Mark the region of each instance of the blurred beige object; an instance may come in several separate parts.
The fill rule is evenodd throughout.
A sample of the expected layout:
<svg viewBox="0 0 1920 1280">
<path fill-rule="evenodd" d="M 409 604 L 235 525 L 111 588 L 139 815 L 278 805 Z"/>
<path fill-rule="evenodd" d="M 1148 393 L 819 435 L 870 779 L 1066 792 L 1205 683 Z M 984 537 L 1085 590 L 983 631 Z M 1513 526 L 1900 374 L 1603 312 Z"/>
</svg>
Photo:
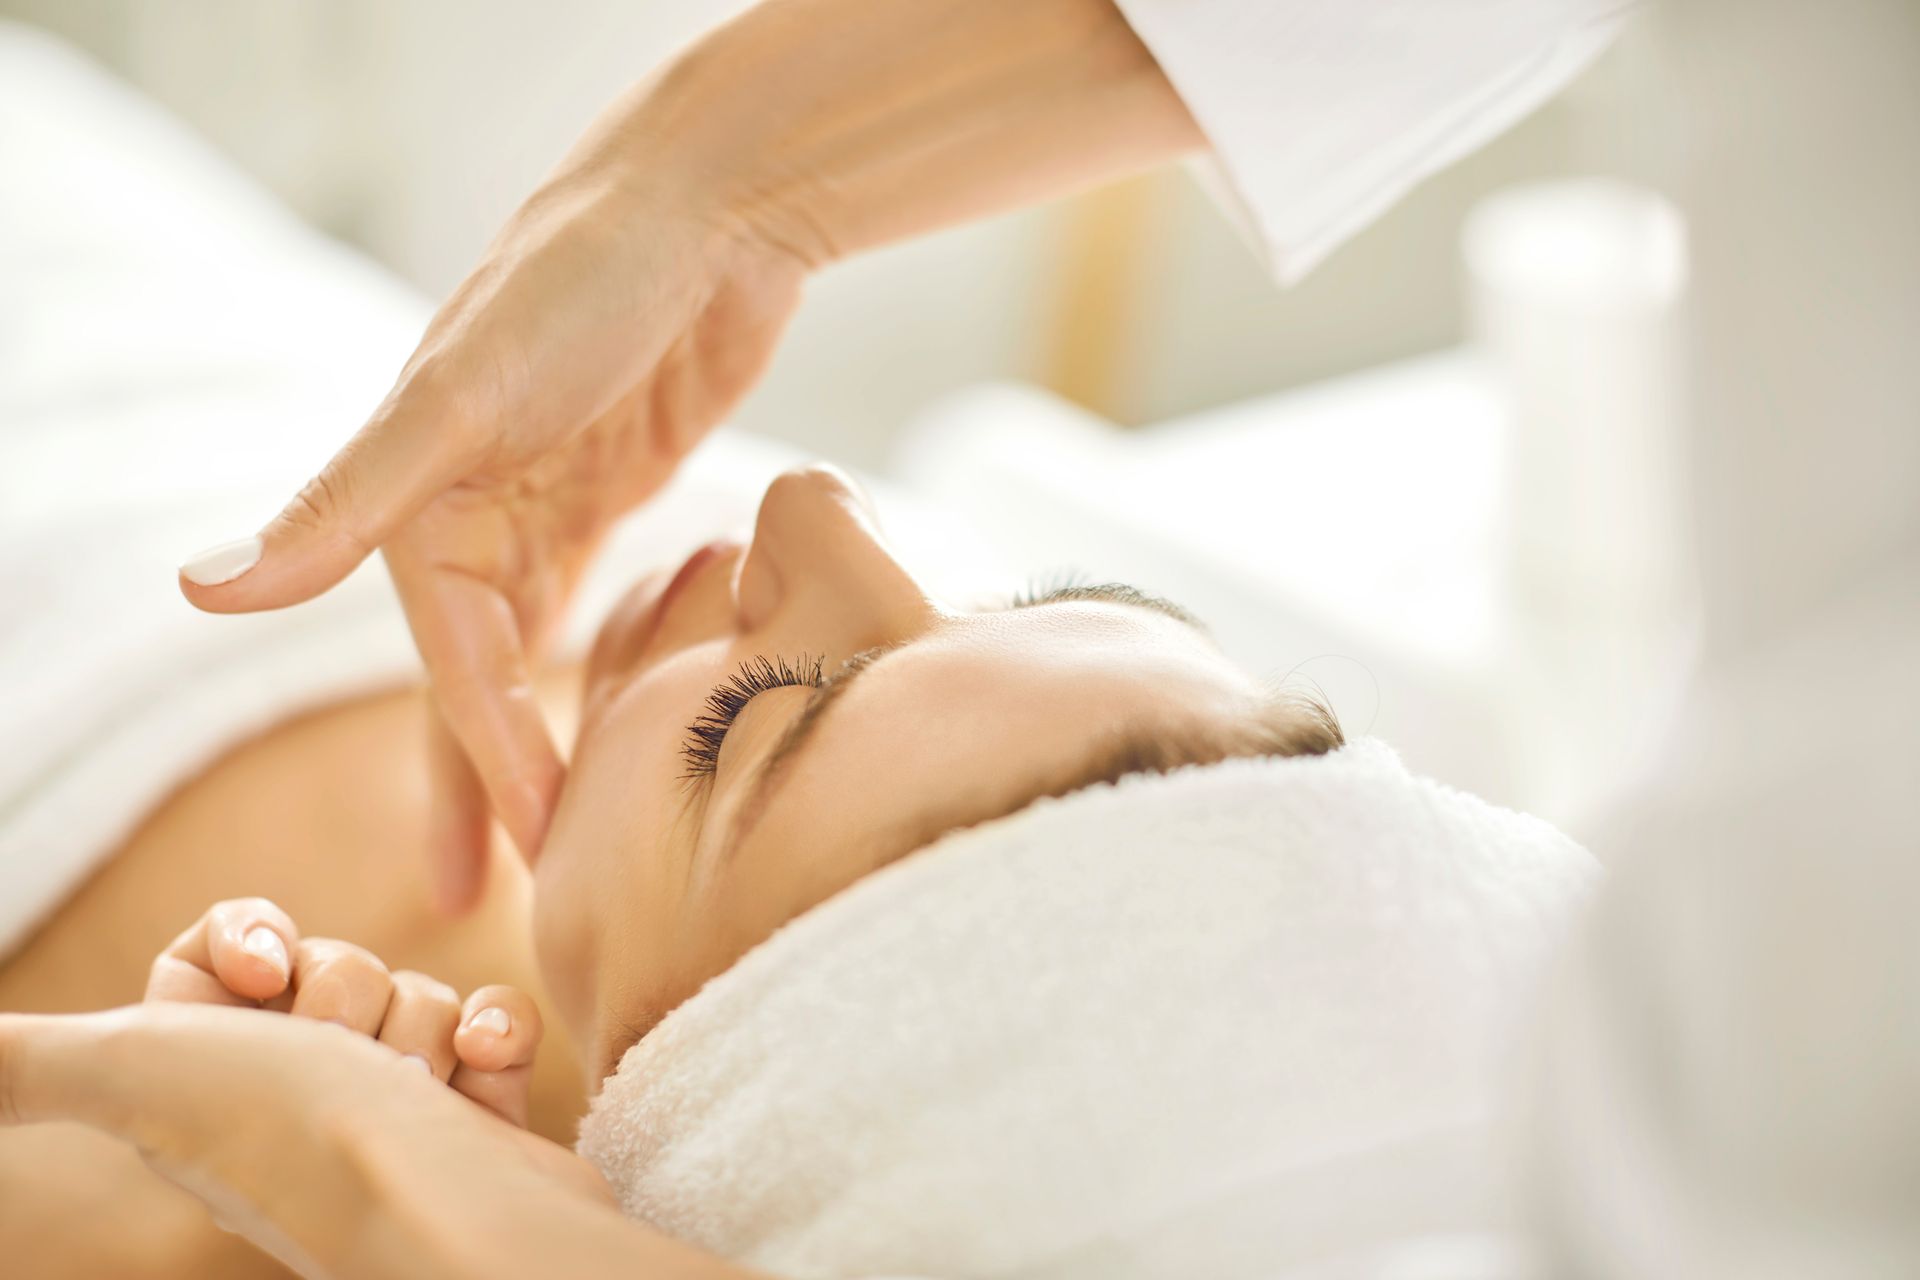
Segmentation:
<svg viewBox="0 0 1920 1280">
<path fill-rule="evenodd" d="M 1051 309 L 1054 321 L 1042 335 L 1041 385 L 1102 416 L 1122 422 L 1129 418 L 1128 377 L 1147 304 L 1150 259 L 1165 242 L 1156 225 L 1164 213 L 1166 174 L 1147 174 L 1108 186 L 1067 203 L 1056 222 Z"/>
</svg>

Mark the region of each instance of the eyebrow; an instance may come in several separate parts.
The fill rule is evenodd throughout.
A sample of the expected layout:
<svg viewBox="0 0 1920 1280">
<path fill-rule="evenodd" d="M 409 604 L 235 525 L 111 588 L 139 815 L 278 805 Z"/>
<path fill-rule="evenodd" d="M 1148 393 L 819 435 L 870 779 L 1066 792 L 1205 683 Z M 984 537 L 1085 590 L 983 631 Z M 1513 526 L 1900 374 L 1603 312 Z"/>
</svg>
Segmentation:
<svg viewBox="0 0 1920 1280">
<path fill-rule="evenodd" d="M 865 650 L 850 658 L 819 685 L 756 770 L 733 830 L 725 844 L 722 862 L 728 859 L 758 821 L 773 796 L 784 768 L 812 736 L 829 708 L 844 697 L 860 675 L 871 669 L 880 659 L 906 646 L 907 642 Z M 1176 603 L 1124 583 L 1064 584 L 1039 594 L 1017 596 L 1010 607 L 1016 609 L 1071 602 L 1096 602 L 1141 609 L 1174 619 L 1207 636 L 1207 630 L 1194 615 Z"/>
<path fill-rule="evenodd" d="M 1023 594 L 1015 599 L 1014 608 L 1084 601 L 1112 604 L 1142 609 L 1161 614 L 1183 623 L 1204 634 L 1208 630 L 1193 613 L 1174 602 L 1125 583 L 1109 582 L 1091 584 L 1068 582 L 1037 593 Z"/>
</svg>

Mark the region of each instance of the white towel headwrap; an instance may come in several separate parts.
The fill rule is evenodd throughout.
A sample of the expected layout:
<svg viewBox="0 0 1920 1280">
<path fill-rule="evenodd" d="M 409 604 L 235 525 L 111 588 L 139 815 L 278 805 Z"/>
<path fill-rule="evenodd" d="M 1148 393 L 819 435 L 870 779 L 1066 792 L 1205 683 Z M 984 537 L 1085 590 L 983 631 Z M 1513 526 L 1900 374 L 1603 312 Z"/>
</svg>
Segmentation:
<svg viewBox="0 0 1920 1280">
<path fill-rule="evenodd" d="M 1408 774 L 1390 750 L 1366 741 L 1324 757 L 1231 762 L 1095 787 L 953 834 L 866 878 L 781 930 L 672 1013 L 626 1055 L 584 1120 L 579 1149 L 607 1175 L 628 1214 L 727 1256 L 788 1276 L 1259 1277 L 1350 1274 L 1401 1241 L 1498 1229 L 1491 1130 L 1505 1031 L 1572 905 L 1595 876 L 1590 857 L 1551 827 Z"/>
</svg>

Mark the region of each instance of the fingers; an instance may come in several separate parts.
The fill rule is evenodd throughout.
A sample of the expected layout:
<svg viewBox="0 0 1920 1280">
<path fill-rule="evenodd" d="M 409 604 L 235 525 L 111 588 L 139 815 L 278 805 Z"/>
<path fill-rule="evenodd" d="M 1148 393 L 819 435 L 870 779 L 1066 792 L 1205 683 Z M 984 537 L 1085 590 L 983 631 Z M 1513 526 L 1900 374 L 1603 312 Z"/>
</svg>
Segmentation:
<svg viewBox="0 0 1920 1280">
<path fill-rule="evenodd" d="M 431 711 L 428 729 L 429 816 L 428 839 L 430 893 L 437 909 L 450 916 L 462 915 L 473 908 L 484 890 L 490 843 L 491 819 L 486 792 L 464 751 L 437 708 Z"/>
<path fill-rule="evenodd" d="M 292 958 L 301 936 L 289 916 L 275 904 L 263 898 L 241 898 L 217 903 L 166 948 L 151 967 L 145 999 L 155 1001 L 248 1005 L 280 995 L 287 989 L 293 973 Z"/>
<path fill-rule="evenodd" d="M 378 1041 L 423 1071 L 516 1125 L 525 1125 L 532 1063 L 545 1029 L 537 1006 L 528 994 L 503 984 L 481 988 L 462 1003 L 451 986 L 412 970 L 393 973 L 371 951 L 336 939 L 302 938 L 288 915 L 269 900 L 252 898 L 217 903 L 169 946 L 153 965 L 147 995 L 148 1001 L 266 1008 L 311 1020 L 331 1022 Z"/>
<path fill-rule="evenodd" d="M 282 995 L 267 1007 L 282 1008 L 295 1016 L 336 1023 L 365 1036 L 376 1036 L 381 1030 L 393 991 L 393 980 L 384 963 L 365 949 L 333 939 L 306 939 L 295 950 L 290 995 Z"/>
<path fill-rule="evenodd" d="M 482 1073 L 502 1071 L 531 1062 L 545 1031 L 538 1007 L 529 995 L 515 987 L 497 984 L 476 989 L 465 1002 L 453 1045 L 463 1067 Z"/>
<path fill-rule="evenodd" d="M 284 607 L 314 597 L 337 583 L 426 504 L 460 480 L 480 456 L 476 431 L 466 430 L 433 392 L 409 387 L 398 391 L 256 537 L 225 544 L 191 558 L 180 570 L 180 589 L 195 606 L 211 612 L 244 612 Z"/>
<path fill-rule="evenodd" d="M 422 1069 L 441 1081 L 449 1080 L 457 1064 L 453 1040 L 463 1010 L 457 993 L 451 987 L 422 973 L 401 970 L 392 974 L 392 993 L 378 1037 L 381 1043 L 419 1064 Z"/>
<path fill-rule="evenodd" d="M 399 546 L 388 549 L 387 557 L 415 639 L 431 677 L 436 705 L 484 787 L 488 800 L 522 854 L 530 862 L 536 857 L 564 776 L 564 767 L 537 700 L 518 617 L 510 602 L 493 585 L 469 573 L 437 570 L 411 547 Z"/>
<path fill-rule="evenodd" d="M 453 1045 L 459 1062 L 449 1082 L 454 1089 L 514 1124 L 525 1126 L 532 1064 L 544 1030 L 537 1006 L 527 994 L 513 987 L 496 985 L 481 988 L 468 997 Z"/>
</svg>

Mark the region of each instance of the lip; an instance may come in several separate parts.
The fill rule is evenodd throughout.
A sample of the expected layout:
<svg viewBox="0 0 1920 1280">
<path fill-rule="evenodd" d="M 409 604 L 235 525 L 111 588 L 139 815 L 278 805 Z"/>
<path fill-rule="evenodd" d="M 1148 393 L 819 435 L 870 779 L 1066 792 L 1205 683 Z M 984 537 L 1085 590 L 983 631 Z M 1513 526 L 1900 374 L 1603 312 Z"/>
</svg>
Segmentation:
<svg viewBox="0 0 1920 1280">
<path fill-rule="evenodd" d="M 693 582 L 705 567 L 735 547 L 737 543 L 729 539 L 716 539 L 693 552 L 669 581 L 649 613 L 642 639 L 643 646 L 650 644 L 678 596 Z"/>
<path fill-rule="evenodd" d="M 677 600 L 700 576 L 708 567 L 743 545 L 736 539 L 719 538 L 695 550 L 660 587 L 653 586 L 661 580 L 658 574 L 638 586 L 636 595 L 643 597 L 650 589 L 655 593 L 651 601 L 643 604 L 616 623 L 618 635 L 602 637 L 611 642 L 615 651 L 630 660 L 649 650 Z M 631 608 L 630 603 L 617 612 L 625 613 Z"/>
</svg>

